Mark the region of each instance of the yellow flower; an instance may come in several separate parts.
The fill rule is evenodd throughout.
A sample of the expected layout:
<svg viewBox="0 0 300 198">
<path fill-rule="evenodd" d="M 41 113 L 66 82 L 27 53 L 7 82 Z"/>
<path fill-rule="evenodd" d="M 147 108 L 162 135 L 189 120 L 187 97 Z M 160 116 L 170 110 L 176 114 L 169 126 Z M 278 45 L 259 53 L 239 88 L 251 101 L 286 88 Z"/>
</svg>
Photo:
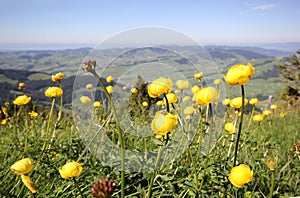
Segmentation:
<svg viewBox="0 0 300 198">
<path fill-rule="evenodd" d="M 20 95 L 22 96 L 18 96 L 13 102 L 13 104 L 21 106 L 21 105 L 25 105 L 30 102 L 31 98 L 32 97 L 28 97 L 27 95 Z"/>
<path fill-rule="evenodd" d="M 264 116 L 267 116 L 271 115 L 271 111 L 269 110 L 264 110 L 263 113 Z"/>
<path fill-rule="evenodd" d="M 267 165 L 270 170 L 274 171 L 276 167 L 276 162 L 273 161 L 269 159 L 266 161 L 265 162 L 266 166 Z"/>
<path fill-rule="evenodd" d="M 228 99 L 224 99 L 222 102 L 222 105 L 227 106 L 230 104 L 230 99 L 226 98 Z"/>
<path fill-rule="evenodd" d="M 232 168 L 228 179 L 233 185 L 237 187 L 241 187 L 245 184 L 251 181 L 252 181 L 253 177 L 253 170 L 252 170 L 245 164 L 241 164 Z"/>
<path fill-rule="evenodd" d="M 87 96 L 82 96 L 81 95 L 80 100 L 83 104 L 87 104 L 91 102 L 91 99 Z"/>
<path fill-rule="evenodd" d="M 22 174 L 21 177 L 22 181 L 27 188 L 33 193 L 36 193 L 37 191 L 35 188 L 34 184 L 31 179 L 31 178 L 27 176 Z"/>
<path fill-rule="evenodd" d="M 82 166 L 78 163 L 73 161 L 71 162 L 66 163 L 63 167 L 59 169 L 59 174 L 60 172 L 61 177 L 65 179 L 78 176 L 82 171 Z"/>
<path fill-rule="evenodd" d="M 237 109 L 241 108 L 242 104 L 242 97 L 237 97 L 230 100 L 230 106 L 236 109 Z M 246 106 L 248 102 L 248 101 L 245 97 L 244 101 L 244 105 Z"/>
<path fill-rule="evenodd" d="M 112 94 L 113 90 L 113 87 L 111 86 L 107 86 L 106 89 L 109 94 Z"/>
<path fill-rule="evenodd" d="M 5 125 L 7 123 L 7 119 L 2 119 L 0 124 L 3 125 Z"/>
<path fill-rule="evenodd" d="M 110 83 L 111 82 L 112 82 L 114 78 L 112 78 L 114 77 L 110 75 L 110 77 L 109 75 L 106 79 L 106 82 Z"/>
<path fill-rule="evenodd" d="M 34 111 L 33 111 L 28 114 L 32 117 L 37 117 L 38 115 L 38 113 Z"/>
<path fill-rule="evenodd" d="M 196 85 L 194 85 L 191 89 L 192 92 L 195 96 L 200 90 L 200 88 Z"/>
<path fill-rule="evenodd" d="M 22 90 L 23 89 L 26 87 L 26 84 L 22 82 L 21 81 L 18 85 L 18 89 Z"/>
<path fill-rule="evenodd" d="M 188 88 L 189 88 L 190 85 L 188 81 L 186 80 L 177 80 L 176 82 L 176 86 L 177 86 L 179 90 L 184 90 Z"/>
<path fill-rule="evenodd" d="M 234 128 L 234 124 L 231 122 L 227 123 L 226 123 L 224 127 L 226 131 L 230 133 L 230 134 L 233 133 Z"/>
<path fill-rule="evenodd" d="M 270 107 L 270 109 L 274 110 L 277 109 L 277 105 L 276 104 L 272 104 Z"/>
<path fill-rule="evenodd" d="M 256 98 L 253 98 L 249 100 L 249 104 L 254 105 L 258 104 L 259 102 L 260 101 Z"/>
<path fill-rule="evenodd" d="M 93 105 L 95 108 L 100 108 L 101 107 L 101 103 L 99 101 L 95 101 Z"/>
<path fill-rule="evenodd" d="M 127 90 L 127 87 L 125 86 L 123 86 L 123 90 Z"/>
<path fill-rule="evenodd" d="M 164 101 L 162 100 L 160 100 L 156 102 L 156 105 L 159 106 L 164 105 Z"/>
<path fill-rule="evenodd" d="M 185 106 L 184 113 L 186 115 L 193 115 L 195 112 L 195 108 L 192 106 L 187 106 L 186 108 Z"/>
<path fill-rule="evenodd" d="M 217 90 L 213 87 L 208 87 L 204 88 L 197 92 L 196 97 L 196 99 L 199 105 L 207 105 L 215 100 L 217 100 L 219 96 Z"/>
<path fill-rule="evenodd" d="M 46 97 L 50 98 L 61 97 L 63 94 L 63 90 L 61 88 L 57 87 L 49 87 L 49 89 L 48 87 L 44 93 Z"/>
<path fill-rule="evenodd" d="M 224 76 L 225 81 L 230 85 L 243 85 L 249 81 L 250 79 L 254 74 L 254 69 L 251 63 L 249 62 L 246 67 L 246 65 L 239 64 L 235 65 L 229 69 L 226 75 L 227 76 Z"/>
<path fill-rule="evenodd" d="M 143 103 L 142 101 L 142 106 L 147 107 L 148 107 L 148 104 L 145 100 Z"/>
<path fill-rule="evenodd" d="M 285 117 L 286 113 L 287 112 L 281 112 L 280 115 L 280 117 Z"/>
<path fill-rule="evenodd" d="M 213 84 L 214 82 L 214 85 L 218 85 L 222 83 L 222 80 L 221 79 L 218 79 L 214 80 Z"/>
<path fill-rule="evenodd" d="M 258 122 L 262 122 L 264 118 L 264 115 L 254 115 L 253 117 L 253 121 Z"/>
<path fill-rule="evenodd" d="M 190 96 L 186 96 L 182 98 L 182 102 L 185 103 L 186 103 L 190 100 Z"/>
<path fill-rule="evenodd" d="M 33 163 L 31 159 L 29 158 L 25 158 L 23 159 L 18 161 L 13 164 L 10 168 L 11 171 L 17 174 L 25 174 L 29 173 L 32 169 L 33 167 Z"/>
<path fill-rule="evenodd" d="M 92 89 L 93 88 L 93 84 L 87 84 L 86 87 L 86 89 Z"/>
<path fill-rule="evenodd" d="M 154 118 L 151 124 L 151 127 L 155 134 L 161 137 L 167 134 L 167 132 L 171 131 L 173 127 L 177 125 L 178 120 L 178 116 L 177 115 L 173 115 L 169 113 L 163 113 L 160 111 L 156 113 Z"/>
<path fill-rule="evenodd" d="M 201 72 L 197 73 L 195 73 L 194 76 L 195 79 L 199 79 L 203 78 L 203 73 Z"/>
<path fill-rule="evenodd" d="M 170 104 L 174 103 L 178 101 L 178 99 L 176 95 L 177 94 L 172 93 L 168 93 L 166 96 L 169 104 Z M 164 98 L 164 103 L 166 103 L 165 99 Z"/>
<path fill-rule="evenodd" d="M 132 88 L 131 91 L 132 94 L 137 94 L 138 92 L 139 91 L 135 88 Z"/>
<path fill-rule="evenodd" d="M 172 82 L 170 78 L 160 77 L 156 79 L 149 85 L 148 89 L 148 93 L 150 97 L 155 98 L 156 98 L 163 94 L 167 94 L 171 92 L 172 88 Z"/>
<path fill-rule="evenodd" d="M 52 75 L 52 81 L 55 82 L 60 81 L 64 79 L 64 74 L 60 72 L 54 75 Z"/>
</svg>

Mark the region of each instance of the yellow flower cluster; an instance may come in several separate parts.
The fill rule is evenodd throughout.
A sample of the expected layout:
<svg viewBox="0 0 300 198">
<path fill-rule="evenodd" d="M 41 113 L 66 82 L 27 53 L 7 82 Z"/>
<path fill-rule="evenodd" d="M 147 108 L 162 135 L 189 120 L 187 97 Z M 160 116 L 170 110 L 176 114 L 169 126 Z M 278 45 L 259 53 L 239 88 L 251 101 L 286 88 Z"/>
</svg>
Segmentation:
<svg viewBox="0 0 300 198">
<path fill-rule="evenodd" d="M 54 75 L 52 75 L 52 80 L 53 82 L 57 82 L 60 81 L 64 79 L 64 74 L 60 72 Z"/>
</svg>

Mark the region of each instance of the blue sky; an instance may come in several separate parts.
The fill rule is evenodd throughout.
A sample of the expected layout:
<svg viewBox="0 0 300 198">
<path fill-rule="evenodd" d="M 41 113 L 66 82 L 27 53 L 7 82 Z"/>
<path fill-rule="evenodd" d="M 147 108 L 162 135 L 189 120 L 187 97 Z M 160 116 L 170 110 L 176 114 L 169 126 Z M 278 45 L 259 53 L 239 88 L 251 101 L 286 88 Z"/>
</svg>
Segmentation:
<svg viewBox="0 0 300 198">
<path fill-rule="evenodd" d="M 183 33 L 189 36 L 198 42 L 205 43 L 236 43 L 283 42 L 300 41 L 300 1 L 296 0 L 245 0 L 241 1 L 225 0 L 185 0 L 180 1 L 172 0 L 2 0 L 0 3 L 0 44 L 11 43 L 98 43 L 114 34 L 134 28 L 149 26 L 169 28 Z"/>
</svg>

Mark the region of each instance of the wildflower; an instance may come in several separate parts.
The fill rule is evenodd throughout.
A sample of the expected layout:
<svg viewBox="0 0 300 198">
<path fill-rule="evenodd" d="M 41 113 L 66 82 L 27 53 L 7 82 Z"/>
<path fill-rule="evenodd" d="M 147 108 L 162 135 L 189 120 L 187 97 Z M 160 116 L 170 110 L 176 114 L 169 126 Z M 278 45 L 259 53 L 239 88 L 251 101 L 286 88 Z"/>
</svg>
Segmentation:
<svg viewBox="0 0 300 198">
<path fill-rule="evenodd" d="M 18 96 L 13 102 L 13 104 L 21 106 L 21 105 L 25 105 L 30 102 L 31 98 L 32 97 L 28 97 L 27 95 L 20 95 L 22 96 Z"/>
<path fill-rule="evenodd" d="M 87 84 L 86 87 L 86 89 L 92 89 L 93 88 L 93 84 Z"/>
<path fill-rule="evenodd" d="M 195 96 L 200 90 L 200 88 L 196 85 L 194 85 L 191 89 L 192 92 Z"/>
<path fill-rule="evenodd" d="M 49 87 L 49 89 L 48 87 L 44 93 L 46 97 L 50 98 L 61 97 L 63 94 L 63 90 L 61 88 L 57 87 Z"/>
<path fill-rule="evenodd" d="M 195 108 L 192 106 L 187 106 L 186 108 L 185 106 L 184 113 L 186 115 L 193 115 L 195 112 Z"/>
<path fill-rule="evenodd" d="M 190 87 L 189 81 L 185 80 L 177 80 L 176 82 L 176 86 L 177 86 L 179 90 L 184 90 L 188 88 L 189 88 L 189 85 Z"/>
<path fill-rule="evenodd" d="M 59 174 L 60 172 L 61 177 L 65 179 L 78 176 L 82 171 L 82 166 L 78 163 L 73 161 L 71 162 L 66 163 L 63 167 L 59 169 Z"/>
<path fill-rule="evenodd" d="M 281 112 L 280 115 L 280 117 L 285 117 L 286 113 L 287 112 Z"/>
<path fill-rule="evenodd" d="M 170 78 L 160 77 L 152 81 L 148 88 L 148 93 L 150 97 L 155 98 L 156 98 L 163 94 L 167 94 L 171 92 L 172 88 L 172 82 Z"/>
<path fill-rule="evenodd" d="M 38 113 L 34 111 L 32 111 L 28 114 L 32 117 L 37 117 L 38 115 Z"/>
<path fill-rule="evenodd" d="M 253 98 L 249 100 L 249 104 L 254 105 L 258 104 L 259 102 L 260 101 L 256 98 Z"/>
<path fill-rule="evenodd" d="M 92 195 L 95 197 L 101 198 L 110 197 L 112 194 L 115 186 L 115 182 L 112 180 L 107 178 L 103 178 L 94 183 L 92 188 L 91 191 Z"/>
<path fill-rule="evenodd" d="M 237 97 L 230 100 L 230 106 L 236 109 L 237 109 L 241 108 L 242 104 L 242 97 Z M 244 101 L 244 105 L 246 106 L 248 102 L 248 101 L 245 97 Z"/>
<path fill-rule="evenodd" d="M 2 119 L 0 123 L 1 125 L 5 125 L 7 123 L 7 119 Z"/>
<path fill-rule="evenodd" d="M 142 101 L 142 106 L 146 107 L 150 106 L 148 104 L 148 102 L 144 101 L 143 103 Z"/>
<path fill-rule="evenodd" d="M 186 96 L 182 98 L 182 102 L 185 103 L 186 103 L 190 100 L 190 96 Z"/>
<path fill-rule="evenodd" d="M 230 104 L 230 99 L 226 98 L 228 99 L 224 99 L 222 102 L 222 105 L 227 106 Z"/>
<path fill-rule="evenodd" d="M 84 72 L 95 72 L 96 62 L 96 60 L 90 60 L 86 61 L 84 64 L 83 62 L 82 68 Z"/>
<path fill-rule="evenodd" d="M 34 184 L 31 179 L 31 178 L 27 176 L 22 174 L 21 177 L 21 179 L 24 184 L 32 193 L 36 193 L 37 191 L 35 188 Z"/>
<path fill-rule="evenodd" d="M 160 100 L 156 102 L 157 107 L 158 106 L 160 106 L 164 105 L 164 101 L 162 100 Z"/>
<path fill-rule="evenodd" d="M 270 107 L 270 109 L 274 110 L 277 109 L 277 105 L 276 104 L 272 104 Z"/>
<path fill-rule="evenodd" d="M 249 62 L 246 67 L 246 65 L 239 64 L 235 65 L 229 69 L 226 75 L 227 76 L 224 76 L 225 81 L 230 85 L 243 85 L 249 81 L 250 79 L 254 74 L 254 69 L 251 63 Z"/>
<path fill-rule="evenodd" d="M 10 168 L 11 171 L 17 174 L 25 174 L 29 173 L 32 169 L 33 167 L 33 163 L 31 159 L 29 158 L 25 158 L 23 159 L 18 161 L 13 164 Z"/>
<path fill-rule="evenodd" d="M 201 72 L 197 73 L 195 73 L 194 76 L 195 79 L 199 79 L 203 78 L 203 73 Z"/>
<path fill-rule="evenodd" d="M 271 111 L 269 110 L 264 110 L 263 113 L 264 116 L 267 116 L 271 115 Z"/>
<path fill-rule="evenodd" d="M 262 122 L 264 118 L 264 115 L 254 115 L 253 117 L 253 121 L 258 122 Z"/>
<path fill-rule="evenodd" d="M 231 183 L 235 186 L 237 187 L 241 187 L 245 184 L 251 181 L 252 181 L 253 177 L 253 170 L 252 170 L 245 164 L 241 164 L 232 168 L 230 174 L 228 178 Z"/>
<path fill-rule="evenodd" d="M 127 90 L 127 87 L 125 86 L 123 86 L 123 90 Z"/>
<path fill-rule="evenodd" d="M 205 88 L 204 88 L 197 92 L 196 97 L 196 99 L 199 105 L 207 105 L 215 100 L 217 100 L 219 96 L 218 92 L 217 91 L 214 87 L 207 87 Z"/>
<path fill-rule="evenodd" d="M 87 104 L 91 102 L 91 99 L 87 96 L 82 96 L 81 95 L 80 100 L 83 104 Z"/>
<path fill-rule="evenodd" d="M 234 128 L 234 124 L 231 122 L 227 123 L 226 123 L 224 127 L 226 131 L 230 133 L 230 134 L 233 133 Z"/>
<path fill-rule="evenodd" d="M 168 93 L 166 96 L 169 104 L 170 104 L 174 103 L 178 101 L 178 99 L 176 95 L 177 94 L 172 93 Z M 166 103 L 166 101 L 163 102 Z"/>
<path fill-rule="evenodd" d="M 276 167 L 276 162 L 273 161 L 269 159 L 266 161 L 265 162 L 265 163 L 270 170 L 274 171 Z"/>
<path fill-rule="evenodd" d="M 64 74 L 60 72 L 54 75 L 52 75 L 52 80 L 53 82 L 57 82 L 60 81 L 64 79 Z"/>
<path fill-rule="evenodd" d="M 21 81 L 18 85 L 18 89 L 22 90 L 23 89 L 26 87 L 26 84 L 22 82 Z"/>
<path fill-rule="evenodd" d="M 112 94 L 113 90 L 113 87 L 111 86 L 107 86 L 106 89 L 109 94 Z"/>
<path fill-rule="evenodd" d="M 111 76 L 109 76 L 106 78 L 106 82 L 110 83 L 111 82 L 113 81 L 113 76 L 109 75 Z"/>
<path fill-rule="evenodd" d="M 137 94 L 138 92 L 139 91 L 135 88 L 132 88 L 131 91 L 132 94 Z"/>
<path fill-rule="evenodd" d="M 101 103 L 99 101 L 95 101 L 93 105 L 95 108 L 100 108 L 101 107 Z"/>
<path fill-rule="evenodd" d="M 163 113 L 160 111 L 156 113 L 154 118 L 151 124 L 151 127 L 155 134 L 161 137 L 167 134 L 173 127 L 177 125 L 178 120 L 178 116 L 177 115 L 173 115 L 170 113 Z"/>
<path fill-rule="evenodd" d="M 215 79 L 213 83 L 215 84 L 213 85 L 219 85 L 223 82 L 222 81 L 221 79 Z"/>
</svg>

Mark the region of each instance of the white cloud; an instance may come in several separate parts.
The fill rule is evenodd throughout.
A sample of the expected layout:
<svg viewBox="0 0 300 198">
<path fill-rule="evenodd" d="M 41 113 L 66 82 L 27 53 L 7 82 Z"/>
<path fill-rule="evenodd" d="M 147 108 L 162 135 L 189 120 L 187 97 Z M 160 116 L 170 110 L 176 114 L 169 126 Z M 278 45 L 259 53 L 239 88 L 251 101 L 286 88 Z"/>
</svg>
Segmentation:
<svg viewBox="0 0 300 198">
<path fill-rule="evenodd" d="M 261 10 L 262 11 L 270 9 L 274 7 L 276 5 L 272 4 L 260 4 L 262 5 L 258 5 L 251 8 L 253 10 Z"/>
</svg>

